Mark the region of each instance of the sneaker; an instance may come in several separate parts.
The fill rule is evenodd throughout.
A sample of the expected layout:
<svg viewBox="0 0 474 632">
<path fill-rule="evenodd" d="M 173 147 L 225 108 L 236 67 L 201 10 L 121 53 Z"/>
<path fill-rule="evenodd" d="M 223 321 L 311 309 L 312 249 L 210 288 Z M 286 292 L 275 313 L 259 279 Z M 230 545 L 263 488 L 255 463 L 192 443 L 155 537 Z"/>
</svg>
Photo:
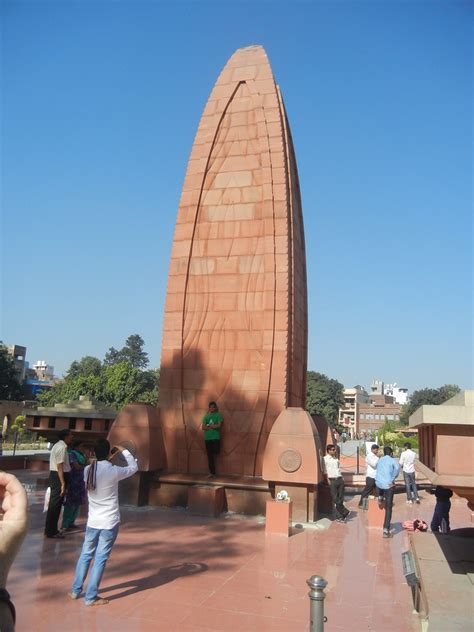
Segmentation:
<svg viewBox="0 0 474 632">
<path fill-rule="evenodd" d="M 408 500 L 407 499 L 406 504 L 412 505 L 413 503 L 413 501 L 412 500 Z"/>
<path fill-rule="evenodd" d="M 109 600 L 104 598 L 101 598 L 97 597 L 96 599 L 90 602 L 86 602 L 86 606 L 96 606 L 105 605 L 109 604 Z"/>
<path fill-rule="evenodd" d="M 415 500 L 416 504 L 420 504 L 421 499 L 420 498 L 416 498 Z"/>
<path fill-rule="evenodd" d="M 391 536 L 390 530 L 386 529 L 384 529 L 383 532 L 383 538 L 390 538 Z"/>
<path fill-rule="evenodd" d="M 76 600 L 80 598 L 81 597 L 81 593 L 79 594 L 77 594 L 71 591 L 71 592 L 68 593 L 68 595 L 71 599 Z"/>
</svg>

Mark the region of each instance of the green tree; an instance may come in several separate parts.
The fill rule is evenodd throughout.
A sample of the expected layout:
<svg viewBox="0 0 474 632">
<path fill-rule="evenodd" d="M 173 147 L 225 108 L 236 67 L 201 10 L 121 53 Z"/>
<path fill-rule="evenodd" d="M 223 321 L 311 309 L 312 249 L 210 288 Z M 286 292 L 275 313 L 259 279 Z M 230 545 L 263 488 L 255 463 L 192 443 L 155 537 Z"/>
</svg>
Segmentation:
<svg viewBox="0 0 474 632">
<path fill-rule="evenodd" d="M 37 398 L 41 406 L 53 406 L 57 403 L 66 403 L 71 400 L 78 400 L 81 395 L 88 395 L 93 398 L 103 401 L 104 391 L 104 376 L 102 371 L 100 375 L 79 375 L 75 377 L 67 377 L 63 380 L 57 383 L 51 388 L 40 393 Z"/>
<path fill-rule="evenodd" d="M 68 376 L 51 389 L 40 394 L 38 398 L 42 406 L 52 406 L 57 403 L 66 403 L 71 400 L 78 400 L 81 395 L 87 395 L 109 406 L 120 409 L 127 404 L 138 402 L 154 405 L 157 403 L 159 370 L 142 371 L 134 367 L 128 362 L 122 362 L 108 366 L 102 366 L 100 374 L 78 375 L 74 377 Z"/>
<path fill-rule="evenodd" d="M 12 357 L 5 346 L 0 344 L 0 400 L 18 401 L 23 399 L 24 395 L 23 388 L 18 378 L 19 377 Z"/>
<path fill-rule="evenodd" d="M 148 355 L 144 350 L 144 341 L 139 334 L 135 334 L 128 337 L 123 348 L 119 351 L 113 347 L 111 347 L 104 357 L 104 364 L 110 366 L 124 362 L 128 362 L 133 367 L 139 369 L 144 369 L 149 363 Z"/>
<path fill-rule="evenodd" d="M 159 377 L 160 373 L 159 369 L 154 369 L 141 372 L 140 377 L 140 403 L 143 403 L 151 405 L 156 405 L 158 401 L 159 389 Z"/>
<path fill-rule="evenodd" d="M 104 358 L 104 365 L 109 366 L 120 363 L 122 359 L 121 351 L 118 350 L 113 347 L 110 347 Z"/>
<path fill-rule="evenodd" d="M 402 408 L 400 412 L 400 422 L 403 424 L 408 424 L 409 418 L 421 405 L 438 405 L 443 403 L 461 391 L 458 385 L 448 384 L 435 389 L 431 388 L 426 388 L 414 391 L 409 401 Z"/>
<path fill-rule="evenodd" d="M 85 356 L 79 361 L 73 361 L 66 375 L 69 378 L 75 378 L 79 376 L 100 375 L 102 369 L 102 365 L 101 361 L 97 358 L 92 356 Z"/>
<path fill-rule="evenodd" d="M 11 426 L 11 430 L 14 434 L 14 441 L 13 454 L 15 456 L 17 443 L 25 431 L 26 419 L 24 415 L 18 415 L 15 419 Z"/>
<path fill-rule="evenodd" d="M 311 415 L 316 414 L 324 416 L 330 425 L 334 427 L 338 424 L 338 414 L 339 408 L 344 402 L 344 388 L 342 384 L 335 379 L 328 378 L 326 375 L 312 371 L 308 371 L 307 376 L 307 390 L 306 409 Z"/>
</svg>

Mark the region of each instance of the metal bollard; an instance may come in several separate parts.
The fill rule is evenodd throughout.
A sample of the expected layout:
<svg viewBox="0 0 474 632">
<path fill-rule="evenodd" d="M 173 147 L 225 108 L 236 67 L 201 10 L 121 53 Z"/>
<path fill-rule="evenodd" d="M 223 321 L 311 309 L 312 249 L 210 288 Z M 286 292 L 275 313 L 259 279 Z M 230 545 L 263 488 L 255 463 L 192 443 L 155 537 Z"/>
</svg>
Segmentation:
<svg viewBox="0 0 474 632">
<path fill-rule="evenodd" d="M 313 575 L 307 581 L 307 583 L 310 588 L 308 595 L 310 598 L 310 632 L 324 632 L 324 624 L 327 619 L 324 615 L 324 603 L 325 595 L 324 590 L 326 587 L 328 582 L 321 576 Z"/>
</svg>

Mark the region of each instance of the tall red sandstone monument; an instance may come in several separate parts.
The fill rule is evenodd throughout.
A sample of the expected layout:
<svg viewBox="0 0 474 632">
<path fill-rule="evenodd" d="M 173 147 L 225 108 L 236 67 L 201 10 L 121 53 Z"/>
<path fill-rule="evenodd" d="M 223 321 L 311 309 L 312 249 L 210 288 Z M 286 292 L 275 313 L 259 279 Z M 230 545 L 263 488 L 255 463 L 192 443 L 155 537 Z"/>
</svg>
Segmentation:
<svg viewBox="0 0 474 632">
<path fill-rule="evenodd" d="M 217 400 L 225 421 L 217 468 L 219 474 L 261 476 L 265 445 L 275 419 L 285 407 L 304 407 L 307 357 L 307 295 L 304 236 L 300 194 L 295 156 L 288 122 L 280 90 L 276 84 L 265 50 L 258 45 L 236 50 L 223 69 L 211 93 L 200 121 L 190 156 L 180 201 L 171 257 L 165 310 L 161 364 L 159 410 L 168 470 L 193 473 L 207 472 L 207 462 L 200 423 L 209 400 Z"/>
</svg>

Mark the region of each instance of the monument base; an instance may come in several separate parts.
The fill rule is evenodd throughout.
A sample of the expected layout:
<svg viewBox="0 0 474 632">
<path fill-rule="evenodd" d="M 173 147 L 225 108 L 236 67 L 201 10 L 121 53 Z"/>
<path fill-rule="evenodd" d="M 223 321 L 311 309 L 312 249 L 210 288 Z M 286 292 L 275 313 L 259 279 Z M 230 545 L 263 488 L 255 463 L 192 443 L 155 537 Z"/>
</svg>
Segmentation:
<svg viewBox="0 0 474 632">
<path fill-rule="evenodd" d="M 124 504 L 138 506 L 143 506 L 148 504 L 149 472 L 137 472 L 132 476 L 120 482 L 119 487 L 119 500 L 120 504 Z"/>
<path fill-rule="evenodd" d="M 292 512 L 292 520 L 298 522 L 313 522 L 317 520 L 318 510 L 318 486 L 313 485 L 280 483 L 275 483 L 275 497 L 281 490 L 286 490 L 293 505 Z M 268 502 L 267 507 L 268 510 Z"/>
<path fill-rule="evenodd" d="M 189 512 L 195 515 L 210 516 L 216 517 L 225 510 L 225 490 L 223 486 L 200 485 L 194 485 L 188 488 L 188 508 Z"/>
<path fill-rule="evenodd" d="M 189 474 L 174 472 L 153 472 L 150 478 L 148 492 L 148 504 L 152 506 L 165 506 L 172 507 L 177 506 L 188 507 L 190 490 L 197 485 L 203 485 L 209 488 L 222 488 L 224 495 L 224 507 L 231 512 L 252 515 L 265 515 L 265 502 L 272 498 L 272 489 L 267 482 L 258 477 L 218 476 L 209 479 L 207 474 Z"/>
</svg>

